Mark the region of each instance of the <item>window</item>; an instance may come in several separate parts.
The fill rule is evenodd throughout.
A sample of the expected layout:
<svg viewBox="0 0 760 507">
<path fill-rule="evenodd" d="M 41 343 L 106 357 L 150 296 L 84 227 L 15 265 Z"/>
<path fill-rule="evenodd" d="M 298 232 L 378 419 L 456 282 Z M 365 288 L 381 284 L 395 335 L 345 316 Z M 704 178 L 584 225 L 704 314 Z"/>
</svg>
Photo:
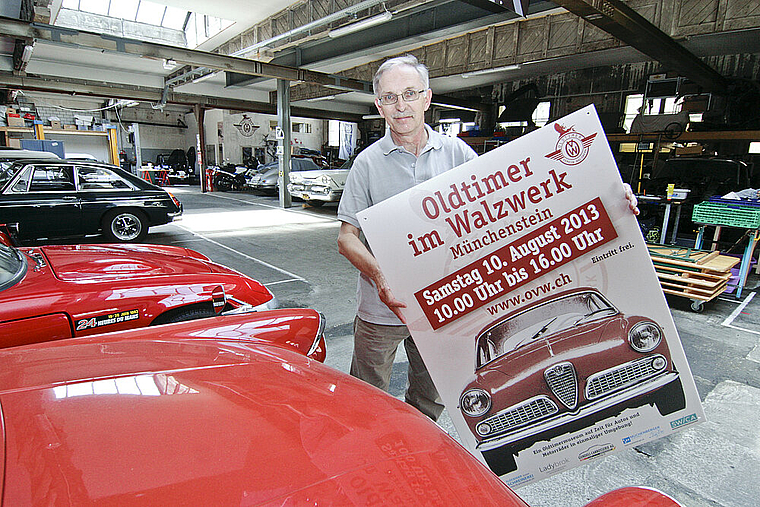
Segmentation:
<svg viewBox="0 0 760 507">
<path fill-rule="evenodd" d="M 643 94 L 633 94 L 626 97 L 623 126 L 626 132 L 630 132 L 631 126 L 635 118 L 640 112 L 644 115 L 673 114 L 680 112 L 681 108 L 681 102 L 677 102 L 675 97 L 656 98 L 648 99 L 646 105 L 644 103 L 644 98 Z"/>
<path fill-rule="evenodd" d="M 34 192 L 65 191 L 71 191 L 75 190 L 73 180 L 72 171 L 72 167 L 34 167 L 33 174 L 29 191 Z"/>
<path fill-rule="evenodd" d="M 292 126 L 292 132 L 305 133 L 311 133 L 312 131 L 312 125 L 308 123 L 293 123 Z"/>
<path fill-rule="evenodd" d="M 135 188 L 115 173 L 107 169 L 98 167 L 81 167 L 77 167 L 79 188 L 86 191 L 91 190 L 129 190 Z"/>
</svg>

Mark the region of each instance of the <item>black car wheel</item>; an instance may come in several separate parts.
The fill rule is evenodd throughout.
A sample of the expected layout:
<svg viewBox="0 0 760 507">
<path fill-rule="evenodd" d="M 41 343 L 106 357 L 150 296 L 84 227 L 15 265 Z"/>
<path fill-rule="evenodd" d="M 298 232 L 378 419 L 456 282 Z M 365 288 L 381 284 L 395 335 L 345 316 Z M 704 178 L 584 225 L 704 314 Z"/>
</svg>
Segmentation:
<svg viewBox="0 0 760 507">
<path fill-rule="evenodd" d="M 141 212 L 137 210 L 117 210 L 110 211 L 104 216 L 103 223 L 103 234 L 108 240 L 116 242 L 135 242 L 143 240 L 147 234 L 149 227 L 145 215 Z"/>
<path fill-rule="evenodd" d="M 658 411 L 663 417 L 685 408 L 686 404 L 685 396 L 682 385 L 681 380 L 678 379 L 671 382 L 654 393 L 653 397 L 653 401 Z"/>
</svg>

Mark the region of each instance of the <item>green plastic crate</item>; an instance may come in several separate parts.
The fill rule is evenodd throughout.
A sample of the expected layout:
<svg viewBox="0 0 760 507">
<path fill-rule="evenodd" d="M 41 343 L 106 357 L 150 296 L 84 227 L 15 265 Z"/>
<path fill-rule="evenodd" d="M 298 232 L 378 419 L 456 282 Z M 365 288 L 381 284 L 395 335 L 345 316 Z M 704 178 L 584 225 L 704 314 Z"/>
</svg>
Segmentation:
<svg viewBox="0 0 760 507">
<path fill-rule="evenodd" d="M 692 214 L 692 221 L 696 223 L 711 225 L 729 226 L 740 228 L 755 229 L 760 228 L 760 208 L 752 206 L 731 205 L 719 203 L 707 202 L 703 202 L 694 206 Z"/>
</svg>

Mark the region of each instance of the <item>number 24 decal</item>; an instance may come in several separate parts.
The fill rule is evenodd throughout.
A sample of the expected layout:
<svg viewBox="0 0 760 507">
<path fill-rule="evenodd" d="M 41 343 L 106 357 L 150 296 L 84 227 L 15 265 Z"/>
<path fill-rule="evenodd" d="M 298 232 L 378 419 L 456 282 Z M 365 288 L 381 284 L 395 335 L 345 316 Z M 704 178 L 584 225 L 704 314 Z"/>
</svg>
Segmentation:
<svg viewBox="0 0 760 507">
<path fill-rule="evenodd" d="M 76 326 L 76 331 L 82 331 L 91 328 L 97 327 L 97 319 L 93 317 L 94 318 L 88 319 L 84 319 L 77 321 Z"/>
</svg>

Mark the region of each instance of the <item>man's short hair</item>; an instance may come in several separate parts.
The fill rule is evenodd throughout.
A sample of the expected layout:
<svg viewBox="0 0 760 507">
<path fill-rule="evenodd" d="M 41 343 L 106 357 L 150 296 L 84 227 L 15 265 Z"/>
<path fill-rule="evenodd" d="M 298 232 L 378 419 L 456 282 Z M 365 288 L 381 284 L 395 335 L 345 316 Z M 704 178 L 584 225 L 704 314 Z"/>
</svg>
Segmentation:
<svg viewBox="0 0 760 507">
<path fill-rule="evenodd" d="M 424 85 L 425 89 L 429 88 L 429 73 L 427 67 L 418 61 L 416 57 L 410 54 L 406 54 L 406 55 L 389 59 L 384 62 L 378 69 L 373 78 L 373 93 L 378 96 L 379 82 L 383 74 L 392 68 L 399 66 L 409 66 L 415 69 L 418 73 Z"/>
</svg>

